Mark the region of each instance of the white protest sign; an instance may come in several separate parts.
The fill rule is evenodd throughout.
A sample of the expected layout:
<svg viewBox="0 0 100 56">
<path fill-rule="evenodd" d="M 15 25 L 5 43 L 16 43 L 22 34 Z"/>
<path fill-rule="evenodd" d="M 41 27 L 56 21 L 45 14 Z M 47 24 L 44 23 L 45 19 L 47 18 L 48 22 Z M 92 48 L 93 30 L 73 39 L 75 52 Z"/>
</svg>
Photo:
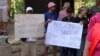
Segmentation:
<svg viewBox="0 0 100 56">
<path fill-rule="evenodd" d="M 46 35 L 46 37 L 45 44 L 50 45 L 54 45 L 58 46 L 67 47 L 71 48 L 80 49 L 81 39 L 82 35 L 83 25 L 77 23 L 65 22 L 58 21 L 54 21 L 50 23 L 49 22 L 48 29 Z"/>
<path fill-rule="evenodd" d="M 36 37 L 43 37 L 44 35 L 44 15 L 42 14 L 18 14 L 16 15 L 15 16 L 15 37 L 22 38 Z"/>
</svg>

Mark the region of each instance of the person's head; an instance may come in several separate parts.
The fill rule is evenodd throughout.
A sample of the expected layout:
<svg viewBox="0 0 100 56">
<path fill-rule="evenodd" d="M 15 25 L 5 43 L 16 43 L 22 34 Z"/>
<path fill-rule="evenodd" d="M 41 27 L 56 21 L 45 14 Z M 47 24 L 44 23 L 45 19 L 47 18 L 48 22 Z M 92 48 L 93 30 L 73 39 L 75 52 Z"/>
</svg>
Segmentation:
<svg viewBox="0 0 100 56">
<path fill-rule="evenodd" d="M 63 6 L 63 10 L 64 9 L 70 8 L 70 3 L 69 2 L 65 2 Z"/>
<path fill-rule="evenodd" d="M 97 6 L 100 5 L 100 0 L 96 0 L 96 4 Z"/>
<path fill-rule="evenodd" d="M 66 13 L 67 11 L 67 17 L 72 17 L 72 13 L 73 13 L 71 9 L 67 9 Z"/>
<path fill-rule="evenodd" d="M 88 8 L 86 7 L 81 7 L 80 9 L 79 7 L 78 14 L 84 15 L 87 15 L 88 11 Z"/>
<path fill-rule="evenodd" d="M 26 14 L 33 14 L 33 8 L 31 7 L 27 7 L 26 10 Z"/>
<path fill-rule="evenodd" d="M 52 11 L 54 11 L 56 8 L 56 4 L 53 2 L 49 2 L 48 5 L 48 9 Z"/>
</svg>

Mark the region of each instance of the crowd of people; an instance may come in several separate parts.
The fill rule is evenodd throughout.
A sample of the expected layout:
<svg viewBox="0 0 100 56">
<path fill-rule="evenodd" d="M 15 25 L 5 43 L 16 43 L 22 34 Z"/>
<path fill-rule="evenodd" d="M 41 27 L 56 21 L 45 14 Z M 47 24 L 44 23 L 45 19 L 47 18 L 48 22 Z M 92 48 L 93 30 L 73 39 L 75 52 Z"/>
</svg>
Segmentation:
<svg viewBox="0 0 100 56">
<path fill-rule="evenodd" d="M 100 50 L 99 41 L 100 39 L 98 39 L 99 37 L 97 39 L 95 32 L 96 34 L 98 30 L 94 29 L 94 27 L 98 27 L 94 25 L 98 22 L 99 22 L 100 14 L 100 0 L 96 0 L 96 5 L 91 8 L 91 9 L 87 7 L 84 6 L 79 8 L 78 12 L 75 16 L 73 12 L 72 13 L 72 8 L 70 7 L 70 3 L 68 2 L 64 3 L 64 5 L 62 9 L 57 16 L 57 13 L 55 12 L 56 8 L 56 4 L 52 2 L 51 1 L 48 5 L 48 10 L 45 14 L 46 27 L 46 31 L 47 29 L 48 24 L 54 20 L 59 21 L 70 22 L 83 24 L 83 29 L 81 43 L 81 48 L 79 50 L 71 48 L 64 47 L 60 47 L 60 56 L 100 56 L 99 52 L 100 52 L 99 48 Z M 56 56 L 57 52 L 57 46 L 53 46 L 53 56 Z M 44 56 L 47 56 L 47 54 L 49 46 L 47 44 L 45 48 Z M 93 45 L 91 49 L 90 50 L 91 44 L 92 43 Z M 94 37 L 93 41 L 92 38 L 92 37 Z M 98 35 L 100 36 L 99 32 Z M 96 31 L 93 31 L 94 30 Z"/>
<path fill-rule="evenodd" d="M 81 46 L 79 50 L 77 49 L 65 47 L 52 46 L 52 50 L 53 56 L 57 56 L 58 48 L 60 52 L 60 56 L 100 56 L 100 41 L 99 43 L 100 39 L 99 36 L 100 36 L 99 32 L 99 28 L 98 27 L 100 24 L 99 25 L 100 19 L 100 0 L 96 0 L 96 5 L 94 5 L 91 9 L 87 7 L 83 6 L 79 8 L 78 13 L 76 15 L 74 14 L 69 2 L 65 2 L 63 7 L 60 11 L 58 15 L 55 11 L 56 10 L 56 6 L 58 6 L 53 2 L 49 2 L 48 5 L 48 11 L 43 15 L 45 15 L 44 19 L 45 17 L 45 35 L 47 31 L 48 24 L 54 20 L 57 21 L 70 22 L 83 24 L 83 29 L 81 42 Z M 7 13 L 5 13 L 7 10 L 7 8 L 3 8 L 6 10 L 3 10 L 1 8 L 0 12 L 2 10 L 2 14 L 4 18 L 3 18 L 0 20 L 4 22 L 3 25 L 5 27 L 1 28 L 4 30 L 2 31 L 0 31 L 0 34 L 6 34 L 6 27 L 7 29 L 6 25 L 8 21 L 6 20 L 8 20 L 7 17 Z M 32 37 L 28 39 L 26 38 L 22 38 L 21 41 L 25 43 L 28 42 L 29 47 L 28 45 L 27 50 L 29 49 L 32 50 L 29 48 L 35 48 L 33 47 L 35 43 L 38 39 L 34 37 Z M 45 45 L 44 52 L 43 51 L 43 56 L 48 56 L 48 51 L 50 47 L 50 45 Z M 33 10 L 34 11 L 32 7 L 27 7 L 26 10 L 26 14 L 33 14 Z M 32 39 L 34 39 L 33 41 L 29 41 Z M 31 53 L 34 52 L 33 50 Z M 27 51 L 26 53 L 28 53 Z M 32 54 L 31 56 L 33 56 Z"/>
</svg>

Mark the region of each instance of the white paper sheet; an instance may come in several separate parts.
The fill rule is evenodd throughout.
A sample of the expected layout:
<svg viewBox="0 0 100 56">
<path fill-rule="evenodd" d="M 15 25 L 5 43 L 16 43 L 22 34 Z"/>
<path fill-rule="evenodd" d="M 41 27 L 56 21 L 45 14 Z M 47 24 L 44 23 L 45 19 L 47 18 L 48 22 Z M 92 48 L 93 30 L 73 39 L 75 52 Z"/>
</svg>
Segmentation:
<svg viewBox="0 0 100 56">
<path fill-rule="evenodd" d="M 44 15 L 42 14 L 17 14 L 19 15 L 15 15 L 15 37 L 24 38 L 37 37 L 43 37 L 44 35 Z"/>
<path fill-rule="evenodd" d="M 45 44 L 50 45 L 54 45 L 58 46 L 67 47 L 71 48 L 80 49 L 81 39 L 82 35 L 83 25 L 77 23 L 65 22 L 58 21 L 54 21 L 50 23 L 49 22 L 48 29 L 46 35 L 46 37 Z"/>
</svg>

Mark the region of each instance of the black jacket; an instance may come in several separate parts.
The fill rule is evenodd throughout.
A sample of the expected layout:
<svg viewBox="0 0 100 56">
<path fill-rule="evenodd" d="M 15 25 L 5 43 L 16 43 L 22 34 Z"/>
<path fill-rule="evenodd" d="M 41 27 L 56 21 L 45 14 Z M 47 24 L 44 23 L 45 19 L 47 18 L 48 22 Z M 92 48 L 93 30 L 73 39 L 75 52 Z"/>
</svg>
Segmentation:
<svg viewBox="0 0 100 56">
<path fill-rule="evenodd" d="M 67 22 L 74 22 L 74 19 L 76 18 L 72 17 L 66 17 L 62 19 L 62 21 Z"/>
</svg>

